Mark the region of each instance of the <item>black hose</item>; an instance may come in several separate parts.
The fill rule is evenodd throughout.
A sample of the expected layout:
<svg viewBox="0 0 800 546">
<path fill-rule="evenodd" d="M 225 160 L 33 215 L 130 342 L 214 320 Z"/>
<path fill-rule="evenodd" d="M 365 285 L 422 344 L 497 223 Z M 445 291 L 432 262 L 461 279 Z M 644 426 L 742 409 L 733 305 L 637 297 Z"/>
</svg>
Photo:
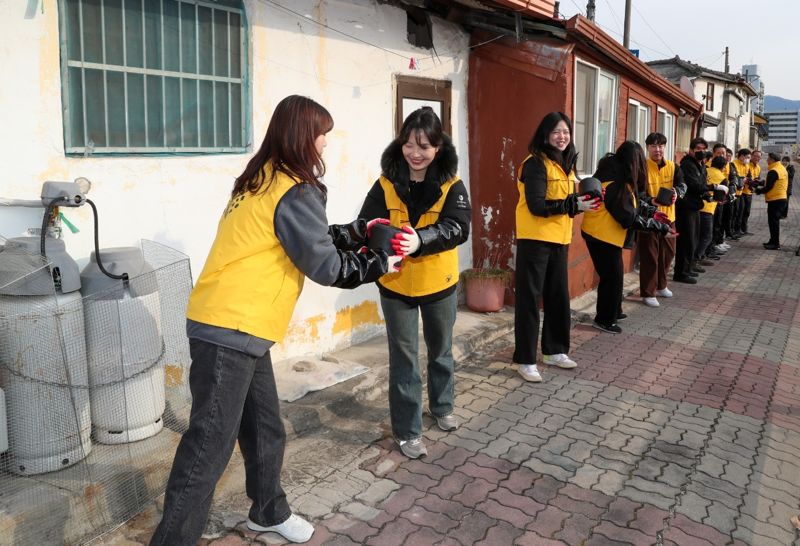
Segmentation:
<svg viewBox="0 0 800 546">
<path fill-rule="evenodd" d="M 110 278 L 123 281 L 123 283 L 128 283 L 129 277 L 127 273 L 123 273 L 120 275 L 113 274 L 106 270 L 103 265 L 101 259 L 99 247 L 99 238 L 98 215 L 95 204 L 91 200 L 87 198 L 86 201 L 92 208 L 94 220 L 94 235 L 95 257 L 98 267 L 103 274 Z"/>
</svg>

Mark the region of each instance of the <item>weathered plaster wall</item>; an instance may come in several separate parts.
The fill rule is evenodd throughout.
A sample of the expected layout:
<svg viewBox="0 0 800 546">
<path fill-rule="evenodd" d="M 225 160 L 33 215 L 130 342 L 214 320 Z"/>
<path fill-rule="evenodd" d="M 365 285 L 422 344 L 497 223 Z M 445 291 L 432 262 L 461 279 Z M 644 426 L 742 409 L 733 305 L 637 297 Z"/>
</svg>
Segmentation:
<svg viewBox="0 0 800 546">
<path fill-rule="evenodd" d="M 411 46 L 406 39 L 406 12 L 371 0 L 292 1 L 283 4 L 307 17 L 299 18 L 262 1 L 245 0 L 249 28 L 252 93 L 252 139 L 257 149 L 265 132 L 272 109 L 285 95 L 300 94 L 312 97 L 330 110 L 337 125 L 328 137 L 326 182 L 329 187 L 328 218 L 331 223 L 352 221 L 378 172 L 380 153 L 393 136 L 394 92 L 393 75 L 402 74 L 452 80 L 453 137 L 460 154 L 460 172 L 468 186 L 466 112 L 468 37 L 462 29 L 435 19 L 433 30 L 437 58 L 430 59 L 431 52 Z M 0 180 L 0 197 L 35 199 L 44 180 L 70 180 L 83 175 L 94 183 L 90 196 L 100 209 L 101 247 L 129 245 L 144 237 L 178 248 L 190 257 L 195 278 L 201 270 L 234 178 L 243 168 L 251 154 L 211 155 L 188 157 L 65 157 L 63 140 L 58 11 L 55 0 L 43 0 L 43 10 L 24 1 L 0 2 L 0 60 L 6 83 L 0 87 L 0 118 L 5 122 L 0 138 L 0 161 L 5 168 Z M 275 349 L 273 358 L 323 352 L 369 337 L 383 328 L 375 286 L 349 291 L 321 287 L 307 281 L 285 342 Z M 87 207 L 64 211 L 81 232 L 64 236 L 70 253 L 83 264 L 93 248 L 91 210 Z M 10 237 L 40 223 L 40 210 L 0 209 L 0 234 Z M 389 51 L 347 38 L 312 22 L 317 20 Z M 472 264 L 468 243 L 461 248 L 462 269 Z M 409 70 L 409 57 L 421 58 L 419 70 Z"/>
</svg>

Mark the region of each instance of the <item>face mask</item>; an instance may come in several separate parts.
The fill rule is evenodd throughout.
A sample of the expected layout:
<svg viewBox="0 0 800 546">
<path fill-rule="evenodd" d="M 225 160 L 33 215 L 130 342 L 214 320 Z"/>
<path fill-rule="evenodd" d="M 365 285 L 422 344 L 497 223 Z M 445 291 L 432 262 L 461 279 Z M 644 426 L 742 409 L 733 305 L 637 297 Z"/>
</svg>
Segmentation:
<svg viewBox="0 0 800 546">
<path fill-rule="evenodd" d="M 751 159 L 748 158 L 744 159 L 744 163 L 747 164 L 751 163 L 750 162 L 750 160 Z"/>
<path fill-rule="evenodd" d="M 705 158 L 705 151 L 695 151 L 694 154 L 695 159 L 699 161 L 703 161 Z"/>
</svg>

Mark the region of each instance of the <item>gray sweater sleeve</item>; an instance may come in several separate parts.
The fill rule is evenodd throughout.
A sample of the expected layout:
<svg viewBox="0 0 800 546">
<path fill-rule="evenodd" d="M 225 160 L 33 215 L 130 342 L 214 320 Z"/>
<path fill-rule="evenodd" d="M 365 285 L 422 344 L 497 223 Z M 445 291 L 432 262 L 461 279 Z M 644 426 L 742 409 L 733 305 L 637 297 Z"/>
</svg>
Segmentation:
<svg viewBox="0 0 800 546">
<path fill-rule="evenodd" d="M 342 260 L 329 234 L 325 206 L 325 197 L 319 189 L 308 183 L 302 183 L 296 185 L 284 194 L 276 208 L 274 220 L 275 233 L 286 253 L 297 268 L 307 277 L 321 285 L 330 286 L 336 281 L 342 268 Z"/>
</svg>

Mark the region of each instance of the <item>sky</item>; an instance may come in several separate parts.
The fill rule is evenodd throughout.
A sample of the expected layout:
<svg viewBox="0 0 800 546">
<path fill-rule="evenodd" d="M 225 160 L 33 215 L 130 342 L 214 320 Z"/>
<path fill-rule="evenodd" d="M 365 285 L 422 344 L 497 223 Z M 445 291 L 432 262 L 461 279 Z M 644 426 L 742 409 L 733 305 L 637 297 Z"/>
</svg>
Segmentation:
<svg viewBox="0 0 800 546">
<path fill-rule="evenodd" d="M 741 72 L 742 64 L 756 64 L 767 95 L 774 95 L 793 100 L 800 100 L 800 55 L 797 46 L 800 29 L 800 0 L 715 0 L 702 2 L 695 0 L 632 0 L 630 49 L 640 49 L 640 59 L 647 61 L 677 56 L 712 69 L 724 71 L 724 47 L 729 46 L 730 73 Z M 625 0 L 595 0 L 596 21 L 604 31 L 621 42 L 624 25 Z M 569 18 L 578 13 L 586 15 L 586 0 L 560 0 L 560 11 L 564 17 Z"/>
</svg>

